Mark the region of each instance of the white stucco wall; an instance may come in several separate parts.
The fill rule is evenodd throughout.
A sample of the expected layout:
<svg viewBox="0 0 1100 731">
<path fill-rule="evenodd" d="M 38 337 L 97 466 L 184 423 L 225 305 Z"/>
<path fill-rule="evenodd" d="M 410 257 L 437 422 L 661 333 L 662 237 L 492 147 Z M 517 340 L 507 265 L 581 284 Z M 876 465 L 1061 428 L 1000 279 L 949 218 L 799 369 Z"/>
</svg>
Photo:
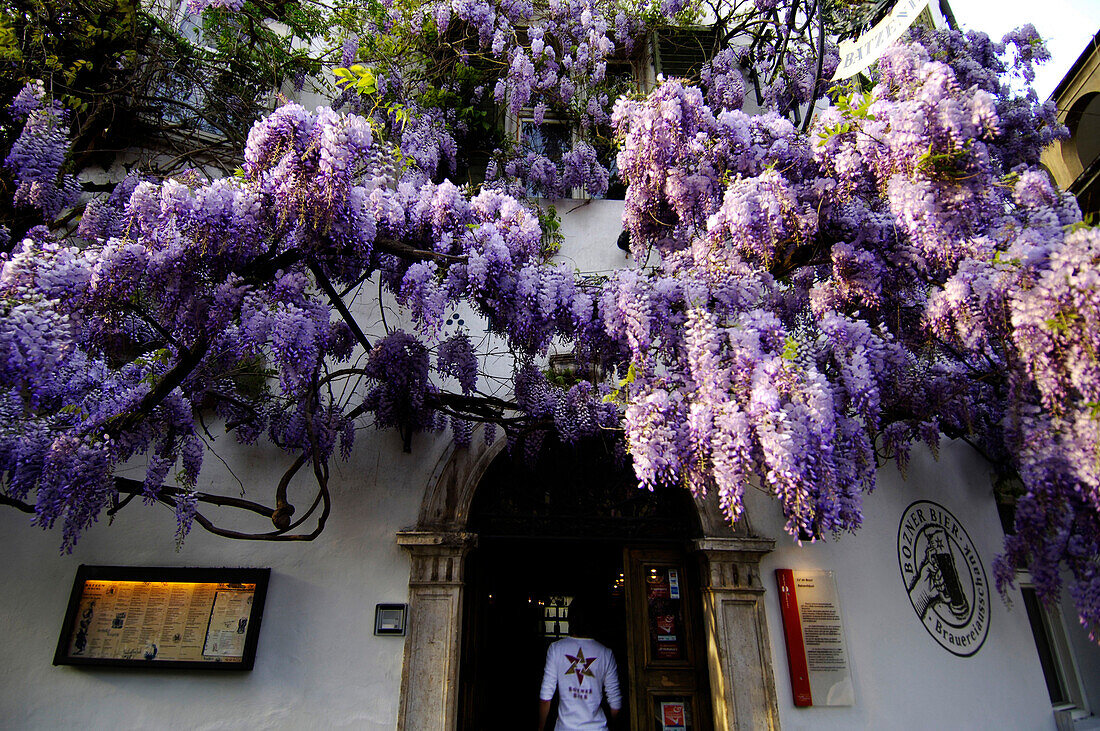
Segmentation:
<svg viewBox="0 0 1100 731">
<path fill-rule="evenodd" d="M 554 260 L 568 263 L 580 272 L 609 274 L 613 270 L 633 265 L 626 253 L 616 247 L 617 239 L 622 230 L 622 216 L 625 204 L 622 200 L 566 200 L 546 201 L 553 206 L 561 220 L 561 233 L 564 239 L 563 247 Z"/>
<path fill-rule="evenodd" d="M 980 650 L 971 657 L 958 657 L 940 646 L 922 625 L 909 600 L 899 568 L 897 544 L 899 523 L 906 507 L 916 500 L 931 500 L 948 509 L 969 533 L 992 583 L 992 559 L 1000 552 L 1003 536 L 992 495 L 989 468 L 965 443 L 945 444 L 937 462 L 927 450 L 915 448 L 905 481 L 892 464 L 879 470 L 877 491 L 864 498 L 864 525 L 857 534 L 799 546 L 783 532 L 783 519 L 776 506 L 762 494 L 753 495 L 749 507 L 755 531 L 777 539 L 777 549 L 762 562 L 762 580 L 770 595 L 767 612 L 782 728 L 815 730 L 864 728 L 887 729 L 1052 729 L 1055 723 L 1027 617 L 1018 591 L 1011 592 L 1011 611 L 992 587 L 988 634 Z M 856 701 L 852 707 L 794 707 L 774 570 L 778 568 L 833 570 L 835 575 Z"/>
<path fill-rule="evenodd" d="M 394 532 L 415 522 L 425 482 L 439 456 L 442 442 L 418 438 L 412 454 L 404 454 L 394 434 L 363 432 L 351 463 L 334 463 L 332 517 L 325 532 L 314 542 L 281 544 L 234 541 L 211 536 L 197 526 L 178 554 L 173 547 L 174 515 L 167 509 L 131 503 L 109 526 L 101 522 L 81 540 L 72 556 L 58 556 L 60 534 L 28 527 L 28 517 L 10 510 L 0 511 L 4 559 L 0 569 L 0 612 L 7 630 L 0 646 L 0 727 L 49 729 L 70 728 L 323 728 L 390 729 L 395 728 L 404 638 L 373 636 L 375 603 L 407 602 L 409 560 L 395 543 Z M 144 671 L 55 667 L 51 663 L 75 572 L 80 563 L 103 565 L 271 567 L 271 578 L 253 672 Z M 254 499 L 269 501 L 287 458 L 272 451 L 252 450 L 235 468 Z M 233 492 L 236 482 L 211 458 L 204 473 L 205 484 Z"/>
<path fill-rule="evenodd" d="M 168 509 L 131 504 L 109 526 L 105 520 L 88 532 L 72 556 L 58 556 L 59 534 L 29 527 L 28 515 L 1 509 L 0 613 L 8 629 L 0 650 L 0 727 L 43 729 L 72 728 L 117 729 L 174 727 L 203 729 L 300 728 L 394 729 L 396 723 L 404 638 L 373 637 L 374 605 L 408 600 L 409 557 L 394 543 L 397 530 L 414 526 L 427 483 L 447 445 L 446 435 L 416 437 L 411 454 L 403 454 L 397 434 L 362 430 L 351 462 L 333 464 L 333 514 L 326 530 L 315 542 L 280 544 L 234 541 L 213 537 L 196 528 L 178 553 L 173 545 L 174 519 Z M 994 592 L 988 639 L 976 656 L 960 659 L 938 646 L 916 618 L 899 574 L 896 550 L 898 522 L 905 507 L 917 499 L 935 500 L 956 515 L 976 544 L 988 574 L 1003 537 L 991 498 L 987 467 L 963 445 L 947 445 L 939 462 L 916 449 L 906 482 L 891 466 L 880 471 L 879 490 L 865 499 L 865 526 L 859 534 L 799 548 L 785 535 L 775 502 L 758 493 L 748 497 L 752 527 L 757 533 L 777 539 L 777 550 L 764 561 L 767 616 L 782 726 L 789 729 L 913 728 L 1046 729 L 1054 724 L 1022 603 L 1009 612 Z M 241 673 L 131 671 L 56 667 L 51 664 L 75 571 L 80 563 L 104 565 L 271 567 L 272 573 L 254 671 Z M 796 709 L 793 705 L 774 576 L 774 568 L 835 570 L 856 695 L 853 707 Z M 616 246 L 622 202 L 556 201 L 567 242 L 561 257 L 583 271 L 605 272 L 627 263 Z M 276 451 L 225 446 L 221 450 L 250 497 L 267 503 L 288 460 Z M 240 489 L 230 471 L 210 455 L 199 489 L 232 493 Z M 357 311 L 368 326 L 378 314 L 366 302 Z"/>
<path fill-rule="evenodd" d="M 276 544 L 227 541 L 195 530 L 177 554 L 172 541 L 173 518 L 168 510 L 131 505 L 111 525 L 99 524 L 81 541 L 74 556 L 58 556 L 58 534 L 28 527 L 24 515 L 0 510 L 5 559 L 0 568 L 0 611 L 9 629 L 0 648 L 0 717 L 8 728 L 151 728 L 171 724 L 189 728 L 395 728 L 404 639 L 372 636 L 375 603 L 407 601 L 408 559 L 394 543 L 394 532 L 415 522 L 425 483 L 444 447 L 442 440 L 418 439 L 412 454 L 403 454 L 395 435 L 364 432 L 352 462 L 335 465 L 333 515 L 327 530 L 314 543 Z M 959 659 L 936 644 L 917 620 L 899 576 L 896 549 L 898 521 L 906 504 L 927 498 L 950 508 L 974 540 L 988 571 L 1002 540 L 983 464 L 959 445 L 946 447 L 938 463 L 925 453 L 915 453 L 906 483 L 889 467 L 881 472 L 879 490 L 865 500 L 865 525 L 859 534 L 800 548 L 782 536 L 780 515 L 766 496 L 749 497 L 754 530 L 780 538 L 777 550 L 763 562 L 767 612 L 782 725 L 786 729 L 1053 728 L 1052 716 L 1022 603 L 1009 611 L 994 593 L 989 635 L 976 656 Z M 257 566 L 273 568 L 254 671 L 245 673 L 152 672 L 54 667 L 51 662 L 77 564 Z M 855 689 L 854 707 L 797 709 L 793 707 L 774 580 L 774 568 L 835 570 Z M 285 458 L 263 450 L 249 452 L 236 468 L 252 494 L 264 494 L 276 480 Z M 206 476 L 209 486 L 235 484 L 223 468 L 211 461 Z"/>
</svg>

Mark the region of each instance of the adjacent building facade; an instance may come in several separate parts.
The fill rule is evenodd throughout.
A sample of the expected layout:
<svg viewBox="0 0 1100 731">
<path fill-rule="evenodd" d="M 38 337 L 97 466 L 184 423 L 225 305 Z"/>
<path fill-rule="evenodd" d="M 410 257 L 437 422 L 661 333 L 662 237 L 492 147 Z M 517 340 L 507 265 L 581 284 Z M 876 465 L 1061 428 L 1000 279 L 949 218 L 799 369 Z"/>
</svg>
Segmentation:
<svg viewBox="0 0 1100 731">
<path fill-rule="evenodd" d="M 1058 120 L 1069 128 L 1070 136 L 1067 140 L 1056 142 L 1043 153 L 1042 161 L 1058 185 L 1076 196 L 1085 217 L 1100 215 L 1100 31 L 1098 31 L 1057 86 L 1051 96 L 1058 109 Z"/>
</svg>

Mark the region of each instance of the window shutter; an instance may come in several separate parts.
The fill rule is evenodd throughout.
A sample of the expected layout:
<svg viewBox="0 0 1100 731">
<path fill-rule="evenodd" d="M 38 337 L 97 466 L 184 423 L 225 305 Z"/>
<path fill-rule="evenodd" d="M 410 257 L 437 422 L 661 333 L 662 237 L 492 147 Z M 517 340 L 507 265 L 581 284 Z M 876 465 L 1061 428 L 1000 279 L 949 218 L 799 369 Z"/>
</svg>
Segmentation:
<svg viewBox="0 0 1100 731">
<path fill-rule="evenodd" d="M 655 45 L 656 55 L 656 70 L 667 78 L 681 78 L 697 80 L 701 68 L 715 53 L 718 32 L 712 27 L 703 28 L 669 29 L 660 31 L 657 36 Z"/>
</svg>

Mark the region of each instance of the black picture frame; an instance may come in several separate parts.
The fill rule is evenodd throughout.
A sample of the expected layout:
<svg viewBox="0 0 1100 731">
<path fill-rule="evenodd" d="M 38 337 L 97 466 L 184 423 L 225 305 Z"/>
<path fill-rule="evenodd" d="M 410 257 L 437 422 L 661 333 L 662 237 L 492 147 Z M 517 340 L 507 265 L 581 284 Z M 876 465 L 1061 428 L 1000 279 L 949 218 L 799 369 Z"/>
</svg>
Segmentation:
<svg viewBox="0 0 1100 731">
<path fill-rule="evenodd" d="M 152 669 L 248 671 L 253 670 L 271 570 L 267 568 L 206 568 L 79 565 L 77 570 L 53 661 L 53 665 Z M 70 653 L 78 628 L 78 616 L 88 581 L 156 582 L 239 585 L 255 585 L 244 633 L 243 653 L 239 660 L 216 657 L 205 658 L 205 639 L 202 660 L 164 660 L 153 657 L 137 659 L 123 656 L 86 657 Z M 217 597 L 215 592 L 210 611 L 212 618 Z M 210 632 L 208 624 L 206 638 Z"/>
<path fill-rule="evenodd" d="M 406 635 L 407 619 L 407 604 L 376 604 L 375 629 L 373 634 L 381 636 L 402 636 Z M 391 625 L 396 618 L 397 626 Z"/>
</svg>

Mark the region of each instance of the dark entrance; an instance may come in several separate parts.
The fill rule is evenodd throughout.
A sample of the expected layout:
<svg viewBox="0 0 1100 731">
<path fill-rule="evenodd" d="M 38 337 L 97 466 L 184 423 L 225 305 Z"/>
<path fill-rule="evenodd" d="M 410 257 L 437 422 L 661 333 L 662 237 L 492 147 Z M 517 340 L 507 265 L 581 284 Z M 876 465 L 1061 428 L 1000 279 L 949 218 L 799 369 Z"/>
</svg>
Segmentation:
<svg viewBox="0 0 1100 731">
<path fill-rule="evenodd" d="M 596 631 L 590 633 L 614 651 L 618 666 L 625 705 L 617 729 L 664 729 L 662 713 L 684 713 L 685 729 L 707 731 L 711 726 L 695 566 L 685 552 L 690 539 L 701 534 L 696 511 L 686 489 L 648 491 L 638 489 L 631 469 L 601 441 L 578 446 L 547 445 L 534 465 L 504 454 L 493 462 L 480 484 L 471 507 L 470 530 L 478 534 L 478 546 L 467 559 L 459 725 L 465 731 L 534 728 L 546 647 L 569 632 L 569 606 L 575 597 L 584 597 Z"/>
</svg>

